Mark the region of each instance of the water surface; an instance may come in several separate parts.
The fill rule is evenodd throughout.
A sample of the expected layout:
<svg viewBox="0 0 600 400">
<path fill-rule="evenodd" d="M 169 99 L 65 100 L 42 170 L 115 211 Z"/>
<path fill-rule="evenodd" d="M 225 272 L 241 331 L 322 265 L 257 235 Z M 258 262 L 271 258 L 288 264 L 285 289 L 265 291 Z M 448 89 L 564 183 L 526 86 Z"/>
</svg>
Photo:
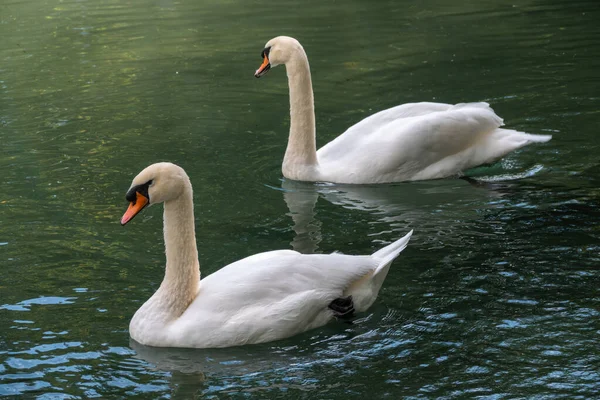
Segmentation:
<svg viewBox="0 0 600 400">
<path fill-rule="evenodd" d="M 354 398 L 369 393 L 375 398 L 543 398 L 588 399 L 600 392 L 599 355 L 600 143 L 597 132 L 600 103 L 600 10 L 594 0 L 377 2 L 365 1 L 255 2 L 10 0 L 0 4 L 0 261 L 0 396 L 48 399 L 93 398 Z M 145 165 L 168 160 L 185 167 L 193 183 L 199 251 L 204 276 L 235 260 L 260 251 L 289 247 L 305 252 L 369 254 L 414 228 L 412 243 L 394 264 L 374 307 L 352 324 L 333 324 L 280 342 L 220 350 L 150 349 L 129 341 L 127 328 L 130 317 L 161 283 L 164 261 L 160 207 L 152 207 L 125 229 L 119 225 L 130 181 Z M 499 162 L 469 172 L 487 183 L 476 185 L 457 179 L 363 187 L 282 182 L 280 168 L 289 126 L 287 81 L 282 66 L 259 80 L 253 78 L 265 41 L 284 33 L 302 41 L 311 62 L 317 114 L 317 143 L 321 146 L 372 112 L 410 101 L 489 102 L 510 128 L 554 136 L 552 142 L 519 150 Z"/>
</svg>

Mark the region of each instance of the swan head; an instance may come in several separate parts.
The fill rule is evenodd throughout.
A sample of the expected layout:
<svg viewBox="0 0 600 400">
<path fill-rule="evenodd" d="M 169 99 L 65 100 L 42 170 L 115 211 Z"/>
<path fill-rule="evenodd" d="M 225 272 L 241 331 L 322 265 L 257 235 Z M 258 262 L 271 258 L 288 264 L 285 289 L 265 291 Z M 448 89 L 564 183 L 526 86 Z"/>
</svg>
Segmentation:
<svg viewBox="0 0 600 400">
<path fill-rule="evenodd" d="M 263 62 L 254 74 L 257 79 L 267 73 L 271 68 L 281 64 L 287 64 L 297 53 L 304 54 L 304 50 L 300 43 L 294 38 L 286 36 L 278 36 L 268 41 L 261 53 L 261 55 Z"/>
<path fill-rule="evenodd" d="M 181 195 L 186 187 L 190 185 L 188 176 L 182 168 L 174 164 L 165 162 L 150 165 L 139 173 L 133 180 L 131 186 L 127 192 L 126 198 L 130 203 L 128 208 L 121 220 L 121 225 L 125 225 L 147 206 L 176 199 Z"/>
</svg>

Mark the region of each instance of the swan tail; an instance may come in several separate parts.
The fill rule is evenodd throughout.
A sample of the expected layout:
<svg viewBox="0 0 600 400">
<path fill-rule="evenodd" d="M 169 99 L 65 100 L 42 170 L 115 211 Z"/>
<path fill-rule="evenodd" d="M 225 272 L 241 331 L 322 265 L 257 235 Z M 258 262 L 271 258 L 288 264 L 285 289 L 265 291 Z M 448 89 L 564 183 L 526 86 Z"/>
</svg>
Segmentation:
<svg viewBox="0 0 600 400">
<path fill-rule="evenodd" d="M 544 143 L 549 141 L 552 139 L 552 135 L 547 135 L 531 134 L 523 133 L 523 135 L 526 135 L 527 139 L 530 143 Z"/>
<path fill-rule="evenodd" d="M 405 249 L 411 237 L 413 230 L 410 231 L 410 232 L 400 239 L 379 250 L 372 254 L 372 258 L 373 257 L 380 260 L 379 266 L 376 268 L 375 275 L 376 275 L 380 269 L 397 257 L 400 252 Z"/>
<path fill-rule="evenodd" d="M 380 287 L 385 279 L 390 266 L 392 262 L 407 246 L 413 232 L 412 229 L 410 232 L 400 239 L 381 249 L 380 249 L 371 256 L 379 260 L 378 266 L 375 270 L 372 277 L 373 282 L 376 287 Z"/>
<path fill-rule="evenodd" d="M 383 283 L 386 277 L 392 262 L 407 245 L 413 232 L 412 229 L 407 235 L 372 254 L 372 256 L 377 262 L 377 266 L 373 272 L 365 276 L 352 284 L 345 293 L 346 296 L 352 296 L 352 301 L 356 310 L 360 312 L 364 311 L 370 307 L 374 302 Z"/>
<path fill-rule="evenodd" d="M 501 140 L 505 140 L 508 142 L 512 142 L 518 148 L 533 143 L 544 143 L 549 141 L 552 139 L 552 135 L 547 135 L 531 134 L 514 130 L 508 129 L 498 129 L 494 132 Z"/>
<path fill-rule="evenodd" d="M 551 140 L 552 135 L 541 135 L 531 134 L 514 130 L 500 128 L 493 131 L 480 146 L 474 147 L 475 153 L 474 161 L 468 168 L 495 161 L 503 157 L 513 151 L 534 143 L 543 143 Z"/>
</svg>

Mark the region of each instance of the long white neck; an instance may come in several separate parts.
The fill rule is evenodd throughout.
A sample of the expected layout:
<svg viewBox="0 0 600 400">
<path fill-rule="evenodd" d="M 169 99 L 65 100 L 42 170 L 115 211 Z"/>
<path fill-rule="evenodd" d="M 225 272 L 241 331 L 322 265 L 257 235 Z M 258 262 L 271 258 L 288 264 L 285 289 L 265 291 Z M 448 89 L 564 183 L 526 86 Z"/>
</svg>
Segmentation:
<svg viewBox="0 0 600 400">
<path fill-rule="evenodd" d="M 186 186 L 182 194 L 177 198 L 164 203 L 164 236 L 166 259 L 166 265 L 165 276 L 160 287 L 153 297 L 158 300 L 156 304 L 165 319 L 177 318 L 183 313 L 198 294 L 200 278 L 200 272 L 196 242 L 193 209 L 193 199 L 191 186 Z"/>
<path fill-rule="evenodd" d="M 302 48 L 285 64 L 288 78 L 290 101 L 290 130 L 287 149 L 284 157 L 282 169 L 285 176 L 291 179 L 302 180 L 307 180 L 306 172 L 313 171 L 317 168 L 318 164 L 316 151 L 315 128 L 314 100 L 310 70 L 308 60 Z"/>
</svg>

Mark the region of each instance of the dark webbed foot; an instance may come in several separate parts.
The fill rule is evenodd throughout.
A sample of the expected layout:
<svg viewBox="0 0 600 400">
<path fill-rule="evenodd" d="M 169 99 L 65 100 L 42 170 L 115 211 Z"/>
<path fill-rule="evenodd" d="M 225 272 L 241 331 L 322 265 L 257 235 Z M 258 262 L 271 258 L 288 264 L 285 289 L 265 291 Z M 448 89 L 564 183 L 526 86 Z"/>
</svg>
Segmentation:
<svg viewBox="0 0 600 400">
<path fill-rule="evenodd" d="M 332 310 L 336 318 L 347 319 L 353 317 L 354 313 L 354 307 L 352 299 L 352 296 L 348 296 L 344 298 L 338 298 L 334 300 L 330 303 L 328 307 Z"/>
</svg>

